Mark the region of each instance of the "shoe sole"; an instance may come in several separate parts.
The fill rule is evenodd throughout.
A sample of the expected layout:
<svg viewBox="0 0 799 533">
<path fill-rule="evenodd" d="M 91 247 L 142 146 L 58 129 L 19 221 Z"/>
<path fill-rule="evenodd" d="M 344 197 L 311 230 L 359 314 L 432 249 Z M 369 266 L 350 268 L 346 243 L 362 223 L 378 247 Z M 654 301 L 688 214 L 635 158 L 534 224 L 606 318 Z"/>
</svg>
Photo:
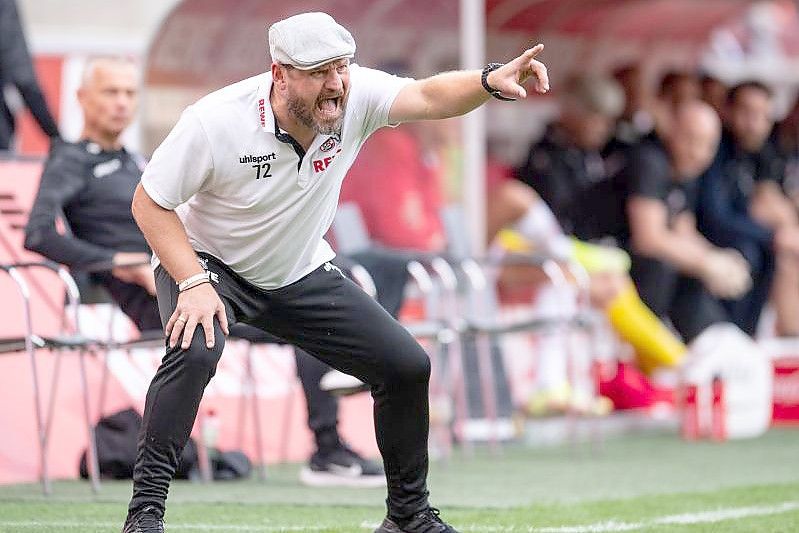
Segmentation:
<svg viewBox="0 0 799 533">
<path fill-rule="evenodd" d="M 348 477 L 325 472 L 314 471 L 305 466 L 300 473 L 300 480 L 304 485 L 314 487 L 337 487 L 360 488 L 380 488 L 386 486 L 386 479 L 384 475 L 374 476 L 368 476 Z"/>
<path fill-rule="evenodd" d="M 399 526 L 388 520 L 384 520 L 380 527 L 373 532 L 376 533 L 405 533 L 399 527 Z"/>
</svg>

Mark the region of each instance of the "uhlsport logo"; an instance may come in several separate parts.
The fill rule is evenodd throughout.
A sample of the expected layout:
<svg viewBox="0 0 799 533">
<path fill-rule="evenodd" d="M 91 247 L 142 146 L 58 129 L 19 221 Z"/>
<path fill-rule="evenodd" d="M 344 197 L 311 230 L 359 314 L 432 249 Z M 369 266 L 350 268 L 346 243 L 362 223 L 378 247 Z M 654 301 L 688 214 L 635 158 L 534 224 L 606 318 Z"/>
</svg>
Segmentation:
<svg viewBox="0 0 799 533">
<path fill-rule="evenodd" d="M 264 162 L 273 161 L 276 159 L 276 152 L 271 152 L 273 153 L 262 155 L 246 155 L 239 157 L 239 161 L 241 164 L 254 163 L 260 163 Z"/>
<path fill-rule="evenodd" d="M 249 154 L 239 157 L 239 164 L 249 164 L 255 171 L 255 179 L 257 180 L 272 177 L 271 170 L 271 162 L 275 161 L 277 153 L 273 152 L 268 154 L 254 155 Z"/>
</svg>

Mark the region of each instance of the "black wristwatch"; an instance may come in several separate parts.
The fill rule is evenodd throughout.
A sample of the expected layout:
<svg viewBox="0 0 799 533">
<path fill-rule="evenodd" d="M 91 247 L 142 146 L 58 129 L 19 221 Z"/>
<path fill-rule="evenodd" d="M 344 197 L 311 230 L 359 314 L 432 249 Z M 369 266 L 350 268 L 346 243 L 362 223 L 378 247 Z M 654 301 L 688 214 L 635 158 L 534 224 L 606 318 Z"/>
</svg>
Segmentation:
<svg viewBox="0 0 799 533">
<path fill-rule="evenodd" d="M 517 99 L 508 97 L 502 95 L 500 91 L 490 86 L 487 81 L 487 77 L 489 73 L 499 68 L 504 65 L 501 63 L 488 63 L 482 71 L 481 81 L 482 85 L 487 92 L 492 96 L 497 99 L 504 101 L 514 101 Z"/>
</svg>

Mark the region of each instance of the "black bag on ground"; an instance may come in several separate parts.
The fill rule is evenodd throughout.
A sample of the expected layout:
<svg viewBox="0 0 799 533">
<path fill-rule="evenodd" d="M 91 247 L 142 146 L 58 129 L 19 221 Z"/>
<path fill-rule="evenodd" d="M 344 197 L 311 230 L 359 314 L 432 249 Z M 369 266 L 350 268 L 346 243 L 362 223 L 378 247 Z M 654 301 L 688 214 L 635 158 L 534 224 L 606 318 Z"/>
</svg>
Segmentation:
<svg viewBox="0 0 799 533">
<path fill-rule="evenodd" d="M 142 424 L 142 418 L 134 409 L 130 408 L 100 419 L 95 429 L 95 435 L 100 475 L 105 478 L 116 479 L 132 479 L 133 469 L 136 458 L 138 434 Z M 197 465 L 198 459 L 196 444 L 191 438 L 183 450 L 180 462 L 175 474 L 175 479 L 188 479 L 190 471 Z M 81 456 L 79 470 L 81 478 L 88 480 L 87 455 L 85 450 Z"/>
<path fill-rule="evenodd" d="M 214 480 L 232 480 L 236 479 L 247 478 L 251 475 L 252 469 L 252 464 L 249 458 L 242 451 L 234 451 L 219 452 L 211 460 Z"/>
</svg>

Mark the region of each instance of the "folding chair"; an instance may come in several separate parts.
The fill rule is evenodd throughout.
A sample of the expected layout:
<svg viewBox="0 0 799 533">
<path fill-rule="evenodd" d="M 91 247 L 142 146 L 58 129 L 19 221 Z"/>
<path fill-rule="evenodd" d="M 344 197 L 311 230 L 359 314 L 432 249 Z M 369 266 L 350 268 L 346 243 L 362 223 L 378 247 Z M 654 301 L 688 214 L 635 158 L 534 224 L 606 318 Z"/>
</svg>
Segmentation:
<svg viewBox="0 0 799 533">
<path fill-rule="evenodd" d="M 109 332 L 105 339 L 89 338 L 81 333 L 78 326 L 78 307 L 82 302 L 89 305 L 112 303 L 110 296 L 99 284 L 89 282 L 88 273 L 110 270 L 114 266 L 108 263 L 90 265 L 71 275 L 66 269 L 48 261 L 27 261 L 32 256 L 39 257 L 25 250 L 23 246 L 25 228 L 28 216 L 28 203 L 32 202 L 36 187 L 36 180 L 27 180 L 29 191 L 19 192 L 18 182 L 2 184 L 6 187 L 5 192 L 0 191 L 0 245 L 15 264 L 15 269 L 33 266 L 45 266 L 58 269 L 59 276 L 68 281 L 67 297 L 74 327 L 71 337 L 80 337 L 87 348 L 94 352 L 103 351 L 103 370 L 97 407 L 97 419 L 103 414 L 109 379 L 108 352 L 112 350 L 122 350 L 130 354 L 133 349 L 163 347 L 163 332 L 141 332 L 140 338 L 120 341 L 113 338 L 114 320 L 122 311 L 116 308 L 109 323 Z M 29 302 L 33 292 L 54 312 L 59 312 L 63 306 L 46 286 L 33 276 L 26 280 L 17 274 L 13 279 L 21 291 L 26 294 Z M 14 158 L 9 161 L 0 161 L 5 165 L 10 165 L 9 175 L 20 173 L 28 178 L 27 174 L 38 176 L 41 171 L 41 161 Z M 93 490 L 99 490 L 99 470 L 92 438 L 88 453 L 95 456 L 88 464 Z M 43 347 L 62 350 L 66 347 L 59 344 L 64 338 L 43 339 Z M 82 382 L 87 421 L 92 419 L 88 386 Z M 57 218 L 67 233 L 72 231 L 62 213 L 57 213 Z M 46 440 L 49 436 L 49 421 L 45 427 L 46 431 L 39 437 Z M 0 344 L 0 349 L 9 349 L 15 342 Z M 45 474 L 41 478 L 46 481 L 46 456 L 43 462 Z M 50 483 L 43 482 L 47 493 Z M 25 283 L 20 287 L 19 282 Z M 53 415 L 51 410 L 48 417 Z"/>
<path fill-rule="evenodd" d="M 96 349 L 96 343 L 80 335 L 77 310 L 80 301 L 77 287 L 73 279 L 65 269 L 52 262 L 14 263 L 0 265 L 0 270 L 8 274 L 16 286 L 22 299 L 25 333 L 22 339 L 17 338 L 3 339 L 0 343 L 0 352 L 6 353 L 23 349 L 27 354 L 30 362 L 33 382 L 34 402 L 39 449 L 40 479 L 44 495 L 52 494 L 52 487 L 49 475 L 48 448 L 60 372 L 60 359 L 63 352 L 68 351 L 77 352 L 87 438 L 88 464 L 92 490 L 96 493 L 100 487 L 99 471 L 91 412 L 90 395 L 86 373 L 85 354 Z M 65 289 L 68 302 L 64 310 L 63 321 L 65 334 L 56 336 L 43 336 L 35 333 L 31 309 L 31 293 L 30 286 L 19 270 L 44 268 L 57 274 Z M 40 380 L 37 362 L 37 349 L 48 349 L 56 354 L 55 365 L 49 392 L 49 403 L 45 410 L 43 391 Z"/>
<path fill-rule="evenodd" d="M 127 352 L 129 357 L 134 349 L 164 349 L 166 339 L 162 330 L 141 331 L 138 338 L 120 341 L 113 338 L 114 320 L 122 313 L 102 286 L 93 283 L 87 279 L 83 292 L 91 295 L 87 304 L 110 304 L 114 306 L 109 323 L 109 335 L 103 342 L 104 354 L 99 409 L 102 414 L 110 370 L 107 361 L 109 352 L 117 350 Z M 239 404 L 238 423 L 239 447 L 242 445 L 248 403 L 252 411 L 252 421 L 256 443 L 256 454 L 258 462 L 258 476 L 262 481 L 266 475 L 263 433 L 256 390 L 257 386 L 253 363 L 253 349 L 259 345 L 274 344 L 271 340 L 260 341 L 236 335 L 235 325 L 229 339 L 247 342 L 244 358 L 244 373 L 241 383 L 242 395 Z M 198 451 L 198 463 L 201 481 L 208 482 L 213 480 L 211 452 L 207 447 L 201 431 L 205 421 L 205 415 L 200 410 L 196 421 L 200 429 L 200 434 L 196 440 Z M 81 269 L 81 274 L 87 274 L 109 271 L 118 266 L 108 263 L 96 263 Z M 125 265 L 130 267 L 141 266 L 141 263 Z"/>
<path fill-rule="evenodd" d="M 461 332 L 475 336 L 477 345 L 481 390 L 488 420 L 496 420 L 496 407 L 495 382 L 492 370 L 490 339 L 515 332 L 533 331 L 541 333 L 551 333 L 582 329 L 591 332 L 593 324 L 589 307 L 590 280 L 585 270 L 577 263 L 560 263 L 548 257 L 536 255 L 509 254 L 503 257 L 480 259 L 469 256 L 465 218 L 460 205 L 442 208 L 441 217 L 445 230 L 451 260 L 457 263 L 467 282 L 467 309 L 463 314 L 464 325 Z M 576 314 L 539 317 L 532 312 L 524 316 L 510 320 L 500 320 L 494 311 L 498 309 L 499 304 L 496 292 L 496 272 L 499 267 L 508 265 L 526 265 L 539 267 L 550 284 L 561 287 L 570 284 L 567 274 L 574 280 L 578 293 L 578 308 Z M 564 335 L 564 356 L 573 361 L 573 352 L 568 335 Z M 571 422 L 572 443 L 573 443 L 576 413 L 571 408 L 567 413 Z M 495 432 L 491 437 L 492 447 L 498 445 Z M 570 381 L 575 380 L 570 370 Z"/>
</svg>

